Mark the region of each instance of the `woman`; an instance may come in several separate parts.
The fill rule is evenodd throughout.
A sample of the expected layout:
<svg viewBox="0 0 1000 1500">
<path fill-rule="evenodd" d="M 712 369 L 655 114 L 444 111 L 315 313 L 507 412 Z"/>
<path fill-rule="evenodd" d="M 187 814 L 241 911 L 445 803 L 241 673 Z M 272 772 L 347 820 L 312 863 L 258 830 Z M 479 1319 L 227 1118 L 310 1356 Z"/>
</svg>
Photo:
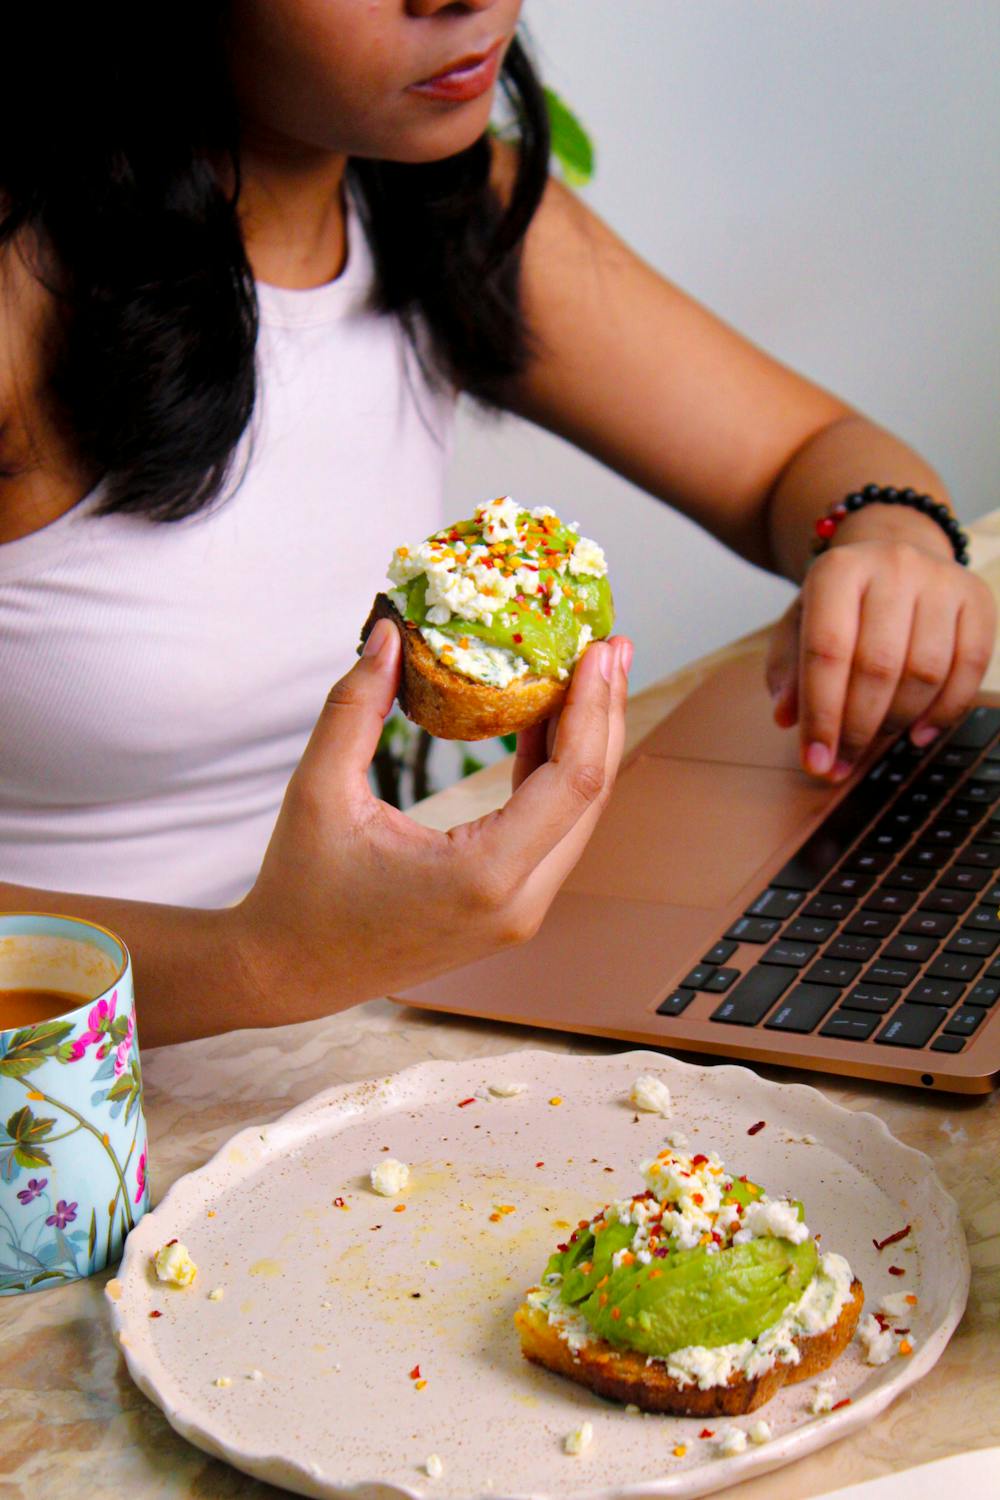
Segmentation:
<svg viewBox="0 0 1000 1500">
<path fill-rule="evenodd" d="M 548 757 L 541 733 L 521 738 L 510 802 L 488 819 L 439 835 L 372 798 L 365 776 L 398 676 L 398 639 L 382 626 L 317 714 L 332 665 L 344 668 L 392 545 L 436 529 L 454 393 L 461 389 L 559 432 L 697 520 L 744 556 L 805 583 L 775 636 L 767 674 L 779 723 L 798 724 L 806 770 L 841 780 L 883 724 L 924 743 L 964 711 L 988 662 L 995 627 L 988 590 L 956 563 L 948 533 L 929 513 L 873 502 L 847 517 L 806 573 L 817 518 L 868 482 L 946 497 L 941 480 L 903 443 L 746 343 L 650 270 L 563 188 L 547 182 L 544 100 L 515 32 L 521 0 L 384 0 L 237 0 L 217 5 L 172 6 L 159 32 L 115 4 L 71 21 L 57 38 L 20 15 L 10 51 L 25 63 L 5 100 L 0 394 L 0 906 L 77 911 L 121 931 L 136 956 L 146 1043 L 307 1018 L 419 980 L 532 933 L 584 845 L 612 785 L 621 753 L 629 642 L 594 645 L 579 666 Z M 499 75 L 520 123 L 516 150 L 485 136 Z"/>
</svg>

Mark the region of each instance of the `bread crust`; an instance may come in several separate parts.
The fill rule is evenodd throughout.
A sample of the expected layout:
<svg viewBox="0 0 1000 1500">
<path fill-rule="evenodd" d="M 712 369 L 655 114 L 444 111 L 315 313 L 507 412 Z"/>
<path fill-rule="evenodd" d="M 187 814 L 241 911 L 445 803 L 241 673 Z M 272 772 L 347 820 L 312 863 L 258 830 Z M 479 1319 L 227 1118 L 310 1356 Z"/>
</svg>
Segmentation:
<svg viewBox="0 0 1000 1500">
<path fill-rule="evenodd" d="M 831 1365 L 846 1348 L 854 1334 L 863 1305 L 863 1286 L 855 1277 L 851 1287 L 851 1294 L 836 1322 L 826 1332 L 794 1340 L 801 1357 L 798 1364 L 776 1362 L 771 1369 L 754 1378 L 734 1374 L 726 1384 L 702 1390 L 694 1383 L 682 1385 L 667 1374 L 665 1363 L 648 1363 L 645 1355 L 617 1348 L 598 1338 L 575 1353 L 541 1312 L 523 1303 L 514 1316 L 525 1358 L 588 1387 L 607 1399 L 633 1404 L 645 1411 L 695 1417 L 741 1416 L 752 1412 L 770 1400 L 784 1385 L 813 1378 Z"/>
<path fill-rule="evenodd" d="M 360 635 L 363 643 L 379 618 L 388 618 L 399 629 L 402 640 L 402 667 L 397 699 L 406 716 L 437 738 L 473 741 L 519 732 L 558 713 L 566 695 L 569 682 L 528 673 L 503 689 L 477 682 L 439 663 L 416 625 L 402 617 L 385 593 L 378 594 Z"/>
</svg>

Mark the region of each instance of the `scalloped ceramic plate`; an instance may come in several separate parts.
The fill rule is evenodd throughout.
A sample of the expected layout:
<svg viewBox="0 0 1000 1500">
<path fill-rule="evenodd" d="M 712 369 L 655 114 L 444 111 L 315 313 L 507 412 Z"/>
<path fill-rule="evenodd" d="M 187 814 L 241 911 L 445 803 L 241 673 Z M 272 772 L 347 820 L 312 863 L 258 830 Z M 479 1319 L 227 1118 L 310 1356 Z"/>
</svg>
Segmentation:
<svg viewBox="0 0 1000 1500">
<path fill-rule="evenodd" d="M 925 1156 L 899 1143 L 876 1117 L 839 1108 L 810 1087 L 771 1084 L 740 1067 L 699 1068 L 648 1051 L 593 1058 L 525 1051 L 466 1063 L 426 1062 L 390 1078 L 323 1092 L 266 1129 L 242 1131 L 204 1167 L 180 1180 L 129 1237 L 119 1279 L 109 1284 L 111 1316 L 133 1378 L 183 1436 L 248 1473 L 310 1496 L 567 1497 L 696 1496 L 795 1459 L 866 1423 L 936 1362 L 961 1315 L 968 1289 L 968 1259 L 956 1209 Z M 637 1166 L 679 1130 L 696 1150 L 717 1149 L 730 1167 L 805 1202 L 810 1228 L 849 1259 L 874 1308 L 887 1291 L 914 1291 L 913 1355 L 870 1369 L 853 1346 L 836 1365 L 834 1398 L 851 1403 L 820 1419 L 808 1414 L 813 1382 L 790 1387 L 741 1427 L 766 1416 L 774 1440 L 723 1459 L 696 1420 L 634 1415 L 522 1359 L 511 1315 L 568 1228 L 602 1203 L 640 1188 Z M 199 1268 L 195 1285 L 183 1291 L 155 1282 L 150 1256 L 174 1236 L 185 1242 Z M 634 1078 L 645 1071 L 661 1076 L 673 1091 L 674 1116 L 636 1115 L 626 1100 Z M 411 1188 L 397 1200 L 379 1197 L 369 1188 L 369 1168 L 388 1153 L 411 1164 Z M 593 1444 L 579 1458 L 565 1455 L 563 1438 L 585 1420 L 593 1423 Z M 528 1085 L 517 1097 L 494 1097 L 488 1086 L 510 1079 Z M 908 1223 L 914 1233 L 880 1254 L 872 1245 Z M 444 1474 L 431 1480 L 424 1465 L 431 1453 L 440 1456 Z"/>
</svg>

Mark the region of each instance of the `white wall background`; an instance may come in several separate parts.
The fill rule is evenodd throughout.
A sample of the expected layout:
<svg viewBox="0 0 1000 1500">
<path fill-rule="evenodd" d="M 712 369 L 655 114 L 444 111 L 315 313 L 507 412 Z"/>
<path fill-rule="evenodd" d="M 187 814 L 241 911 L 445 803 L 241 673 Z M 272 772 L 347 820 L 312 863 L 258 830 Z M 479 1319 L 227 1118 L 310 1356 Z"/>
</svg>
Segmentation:
<svg viewBox="0 0 1000 1500">
<path fill-rule="evenodd" d="M 578 110 L 598 145 L 598 172 L 586 198 L 654 265 L 759 343 L 911 440 L 945 476 L 966 519 L 1000 504 L 1000 0 L 526 0 L 525 13 L 545 78 Z M 508 489 L 527 503 L 549 503 L 607 546 L 621 627 L 636 638 L 636 688 L 781 612 L 791 588 L 740 561 L 685 520 L 564 443 L 513 419 L 485 423 L 466 412 L 461 421 L 448 507 L 459 515 L 484 496 Z"/>
</svg>

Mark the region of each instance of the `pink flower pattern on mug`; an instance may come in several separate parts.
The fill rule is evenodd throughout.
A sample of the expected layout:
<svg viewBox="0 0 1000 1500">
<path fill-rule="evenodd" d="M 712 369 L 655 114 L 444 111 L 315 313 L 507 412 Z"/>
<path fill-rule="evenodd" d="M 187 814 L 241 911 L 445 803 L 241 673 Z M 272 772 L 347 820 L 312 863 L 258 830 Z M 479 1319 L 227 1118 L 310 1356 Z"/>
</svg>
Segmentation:
<svg viewBox="0 0 1000 1500">
<path fill-rule="evenodd" d="M 98 1058 L 106 1057 L 110 1047 L 110 1040 L 105 1040 L 115 1017 L 118 993 L 115 989 L 109 1001 L 101 998 L 88 1014 L 88 1029 L 71 1043 L 68 1061 L 77 1061 L 84 1057 L 89 1046 L 102 1043 L 97 1053 Z M 128 1018 L 132 1025 L 132 1016 Z"/>
<path fill-rule="evenodd" d="M 114 1061 L 114 1074 L 118 1078 L 125 1070 L 134 1035 L 134 1016 L 130 1013 L 127 1020 L 127 1027 L 125 1035 L 121 1042 L 116 1046 Z"/>
<path fill-rule="evenodd" d="M 139 1204 L 145 1191 L 146 1183 L 146 1167 L 147 1153 L 144 1148 L 139 1158 L 136 1171 L 136 1189 L 134 1197 L 134 1203 Z"/>
</svg>

